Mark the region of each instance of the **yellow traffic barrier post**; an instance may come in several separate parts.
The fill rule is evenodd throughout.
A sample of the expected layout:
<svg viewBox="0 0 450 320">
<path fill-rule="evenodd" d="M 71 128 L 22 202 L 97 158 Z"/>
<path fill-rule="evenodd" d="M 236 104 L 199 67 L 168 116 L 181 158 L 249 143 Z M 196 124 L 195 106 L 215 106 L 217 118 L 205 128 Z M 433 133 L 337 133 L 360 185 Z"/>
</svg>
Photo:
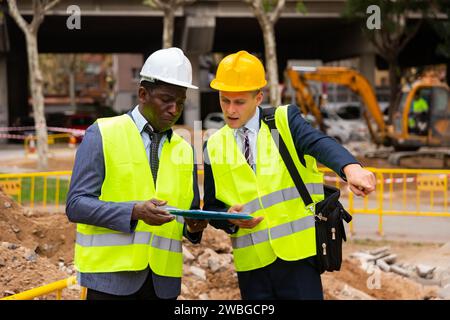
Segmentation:
<svg viewBox="0 0 450 320">
<path fill-rule="evenodd" d="M 402 195 L 403 205 L 403 209 L 406 209 L 406 200 L 407 184 L 407 177 L 406 173 L 403 173 L 402 190 L 403 191 Z"/>
<path fill-rule="evenodd" d="M 46 208 L 47 202 L 47 176 L 44 177 L 43 195 L 43 207 Z"/>
<path fill-rule="evenodd" d="M 66 279 L 61 280 L 42 286 L 31 289 L 20 293 L 5 297 L 0 300 L 31 300 L 37 297 L 49 294 L 50 293 L 57 292 L 56 299 L 59 300 L 61 299 L 61 290 L 66 288 L 77 283 L 75 278 L 77 277 L 73 276 Z"/>
<path fill-rule="evenodd" d="M 379 178 L 380 183 L 379 184 L 380 188 L 380 192 L 378 194 L 378 215 L 379 219 L 378 232 L 380 236 L 383 236 L 383 203 L 384 183 L 384 178 L 382 173 L 378 173 L 377 176 L 377 181 Z"/>
<path fill-rule="evenodd" d="M 80 299 L 82 300 L 86 300 L 87 296 L 87 288 L 85 287 L 81 287 L 81 292 Z"/>
<path fill-rule="evenodd" d="M 390 173 L 389 178 L 390 176 L 390 181 L 391 181 L 389 185 L 389 209 L 392 209 L 393 201 L 393 193 L 394 181 L 394 177 L 393 173 Z"/>
<path fill-rule="evenodd" d="M 58 176 L 56 180 L 55 197 L 55 203 L 57 209 L 59 206 L 59 199 L 60 179 Z"/>
<path fill-rule="evenodd" d="M 447 192 L 445 191 L 444 194 L 444 210 L 447 211 L 447 204 L 448 200 L 447 196 Z M 444 190 L 445 190 L 449 189 L 448 188 L 448 175 L 447 175 L 444 181 Z"/>
<path fill-rule="evenodd" d="M 31 177 L 30 195 L 30 207 L 33 208 L 34 206 L 34 200 L 35 184 L 35 177 L 33 177 L 35 176 Z"/>
<path fill-rule="evenodd" d="M 22 178 L 18 179 L 20 180 L 20 186 L 18 194 L 18 204 L 21 205 L 22 195 L 22 187 L 21 189 L 22 182 Z"/>
<path fill-rule="evenodd" d="M 354 200 L 353 193 L 349 192 L 349 210 L 348 210 L 351 216 L 353 217 L 355 212 L 354 211 Z M 352 219 L 349 224 L 349 227 L 350 235 L 352 235 L 354 234 L 353 219 Z"/>
</svg>

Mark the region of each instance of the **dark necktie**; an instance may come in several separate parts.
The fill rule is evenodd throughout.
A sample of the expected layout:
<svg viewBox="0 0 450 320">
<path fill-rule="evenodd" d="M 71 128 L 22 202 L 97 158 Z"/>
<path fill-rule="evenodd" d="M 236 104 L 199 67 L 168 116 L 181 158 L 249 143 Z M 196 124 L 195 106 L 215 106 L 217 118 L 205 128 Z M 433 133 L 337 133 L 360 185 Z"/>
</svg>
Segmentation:
<svg viewBox="0 0 450 320">
<path fill-rule="evenodd" d="M 164 133 L 155 133 L 147 123 L 144 128 L 144 131 L 147 132 L 151 140 L 150 146 L 149 161 L 152 173 L 154 183 L 156 185 L 158 169 L 159 167 L 159 159 L 158 154 L 159 146 L 160 142 L 164 135 Z"/>
</svg>

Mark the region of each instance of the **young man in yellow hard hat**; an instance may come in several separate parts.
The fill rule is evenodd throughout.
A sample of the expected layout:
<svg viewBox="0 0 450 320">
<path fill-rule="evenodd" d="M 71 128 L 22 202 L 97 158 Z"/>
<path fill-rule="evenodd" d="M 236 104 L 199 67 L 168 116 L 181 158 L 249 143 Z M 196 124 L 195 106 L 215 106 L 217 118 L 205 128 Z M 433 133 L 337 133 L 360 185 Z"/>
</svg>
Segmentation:
<svg viewBox="0 0 450 320">
<path fill-rule="evenodd" d="M 226 222 L 209 221 L 214 226 L 223 229 L 231 235 L 235 265 L 237 272 L 242 299 L 323 299 L 323 295 L 320 275 L 313 262 L 316 253 L 314 217 L 306 208 L 284 164 L 267 125 L 261 121 L 262 110 L 259 106 L 263 99 L 262 89 L 266 84 L 264 67 L 258 58 L 244 51 L 239 51 L 224 58 L 219 64 L 216 75 L 210 85 L 219 92 L 220 104 L 227 124 L 210 137 L 205 145 L 205 182 L 204 209 L 234 212 L 248 212 L 254 217 L 250 220 L 232 219 Z M 356 159 L 333 139 L 312 128 L 302 117 L 296 105 L 277 107 L 275 114 L 275 123 L 314 202 L 321 201 L 324 197 L 322 174 L 317 170 L 316 159 L 332 169 L 349 183 L 351 191 L 360 196 L 368 194 L 375 189 L 375 178 L 372 173 L 362 168 Z"/>
<path fill-rule="evenodd" d="M 196 244 L 200 241 L 202 230 L 208 225 L 205 220 L 195 220 L 169 214 L 164 204 L 182 209 L 198 209 L 200 204 L 193 148 L 171 129 L 182 113 L 187 88 L 197 89 L 192 84 L 192 70 L 190 62 L 180 48 L 169 48 L 156 51 L 149 56 L 141 70 L 141 80 L 138 90 L 139 104 L 122 116 L 98 119 L 95 124 L 88 128 L 76 156 L 66 208 L 69 220 L 77 223 L 75 254 L 75 265 L 78 271 L 78 284 L 88 288 L 87 300 L 174 299 L 180 294 L 182 270 L 182 239 L 183 235 Z"/>
</svg>

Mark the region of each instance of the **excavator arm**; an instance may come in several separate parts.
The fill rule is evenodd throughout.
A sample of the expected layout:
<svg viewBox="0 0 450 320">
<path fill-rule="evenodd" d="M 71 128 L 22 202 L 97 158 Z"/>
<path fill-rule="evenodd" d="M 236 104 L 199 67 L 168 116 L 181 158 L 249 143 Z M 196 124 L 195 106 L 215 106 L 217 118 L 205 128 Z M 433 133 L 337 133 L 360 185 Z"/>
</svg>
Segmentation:
<svg viewBox="0 0 450 320">
<path fill-rule="evenodd" d="M 287 70 L 287 74 L 291 82 L 292 87 L 296 90 L 296 99 L 303 112 L 310 112 L 315 116 L 319 124 L 323 121 L 320 111 L 315 102 L 307 84 L 308 80 L 312 81 L 327 82 L 345 86 L 360 96 L 368 113 L 365 113 L 365 118 L 372 138 L 376 143 L 381 144 L 387 139 L 387 128 L 383 118 L 383 115 L 376 99 L 376 96 L 370 84 L 364 76 L 354 70 L 343 67 L 292 67 Z M 375 129 L 372 122 L 378 127 Z"/>
</svg>

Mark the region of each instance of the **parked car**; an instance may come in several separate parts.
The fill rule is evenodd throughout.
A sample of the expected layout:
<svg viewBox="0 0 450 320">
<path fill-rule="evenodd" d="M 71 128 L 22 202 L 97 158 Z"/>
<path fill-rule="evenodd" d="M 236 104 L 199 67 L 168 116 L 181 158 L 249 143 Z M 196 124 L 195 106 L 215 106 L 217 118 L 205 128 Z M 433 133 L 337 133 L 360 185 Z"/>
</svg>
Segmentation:
<svg viewBox="0 0 450 320">
<path fill-rule="evenodd" d="M 203 122 L 203 125 L 204 129 L 218 129 L 222 128 L 225 124 L 225 122 L 224 117 L 222 112 L 212 112 L 214 113 L 209 113 L 205 118 Z"/>
<path fill-rule="evenodd" d="M 324 123 L 327 128 L 326 133 L 341 143 L 346 143 L 350 141 L 363 141 L 369 139 L 369 133 L 367 125 L 362 116 L 361 106 L 358 104 L 344 104 L 340 105 L 335 105 L 323 108 L 321 111 L 324 119 Z"/>
<path fill-rule="evenodd" d="M 67 115 L 66 114 L 64 127 L 66 128 L 82 130 L 86 130 L 90 125 L 94 123 L 97 118 L 98 117 L 94 114 L 90 113 L 76 113 Z M 77 144 L 78 142 L 79 144 L 82 140 L 83 136 L 75 136 Z"/>
</svg>

